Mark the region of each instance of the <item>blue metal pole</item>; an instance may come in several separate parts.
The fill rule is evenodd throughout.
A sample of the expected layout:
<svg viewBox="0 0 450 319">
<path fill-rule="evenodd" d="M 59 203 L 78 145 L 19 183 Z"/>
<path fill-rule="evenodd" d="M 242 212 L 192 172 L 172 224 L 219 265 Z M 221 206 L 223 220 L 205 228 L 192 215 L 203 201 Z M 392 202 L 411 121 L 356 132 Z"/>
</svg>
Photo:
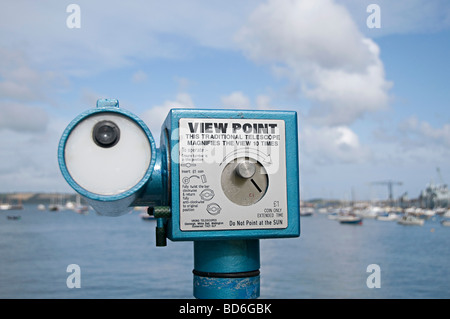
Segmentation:
<svg viewBox="0 0 450 319">
<path fill-rule="evenodd" d="M 194 241 L 194 297 L 201 299 L 251 299 L 258 298 L 260 293 L 260 279 L 259 270 L 260 266 L 259 243 L 258 239 L 251 240 L 230 240 L 208 241 Z"/>
</svg>

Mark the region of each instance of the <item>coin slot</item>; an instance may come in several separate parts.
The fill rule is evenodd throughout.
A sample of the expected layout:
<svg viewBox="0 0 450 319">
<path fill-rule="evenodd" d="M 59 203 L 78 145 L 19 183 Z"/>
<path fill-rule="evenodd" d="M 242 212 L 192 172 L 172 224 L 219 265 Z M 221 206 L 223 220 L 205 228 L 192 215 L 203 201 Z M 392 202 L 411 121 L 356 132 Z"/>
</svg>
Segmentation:
<svg viewBox="0 0 450 319">
<path fill-rule="evenodd" d="M 262 192 L 261 188 L 257 185 L 253 178 L 251 180 L 252 183 L 257 189 L 260 193 Z"/>
</svg>

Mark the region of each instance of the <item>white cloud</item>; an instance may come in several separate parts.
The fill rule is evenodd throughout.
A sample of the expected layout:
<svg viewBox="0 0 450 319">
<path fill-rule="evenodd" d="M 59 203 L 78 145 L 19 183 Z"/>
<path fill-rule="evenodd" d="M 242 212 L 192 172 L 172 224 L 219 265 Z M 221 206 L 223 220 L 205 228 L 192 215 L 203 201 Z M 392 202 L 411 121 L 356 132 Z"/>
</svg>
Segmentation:
<svg viewBox="0 0 450 319">
<path fill-rule="evenodd" d="M 421 33 L 435 32 L 450 27 L 450 3 L 446 0 L 411 0 L 403 1 L 381 0 L 335 0 L 347 8 L 360 28 L 364 33 L 375 37 L 396 34 Z M 375 2 L 380 8 L 381 28 L 377 29 L 369 29 L 366 24 L 367 17 L 371 14 L 366 12 L 367 6 Z"/>
<path fill-rule="evenodd" d="M 307 0 L 295 1 L 291 0 L 282 2 L 270 0 L 261 5 L 252 13 L 246 25 L 242 28 L 237 36 L 237 40 L 251 58 L 259 61 L 280 62 L 296 66 L 304 60 L 312 61 L 316 64 L 330 68 L 346 66 L 352 68 L 356 66 L 365 67 L 368 50 L 361 42 L 361 35 L 344 7 L 340 6 L 329 0 L 305 1 Z M 348 55 L 349 50 L 352 54 Z"/>
<path fill-rule="evenodd" d="M 388 105 L 388 91 L 391 85 L 385 78 L 383 64 L 379 57 L 379 47 L 371 40 L 363 36 L 345 8 L 331 0 L 318 0 L 314 1 L 302 0 L 278 1 L 271 0 L 259 6 L 252 14 L 247 23 L 238 33 L 236 39 L 244 51 L 252 60 L 270 64 L 278 75 L 288 78 L 298 86 L 305 97 L 309 98 L 314 103 L 308 119 L 318 124 L 327 125 L 348 125 L 367 113 L 386 109 Z"/>
<path fill-rule="evenodd" d="M 436 152 L 440 149 L 448 151 L 450 147 L 450 124 L 444 124 L 442 127 L 438 128 L 433 127 L 429 122 L 418 120 L 416 116 L 411 116 L 399 124 L 399 130 L 402 135 L 402 146 L 407 149 L 414 145 L 414 148 L 418 146 L 428 148 L 433 148 Z"/>
<path fill-rule="evenodd" d="M 267 110 L 272 108 L 271 104 L 271 100 L 270 96 L 262 94 L 256 96 L 254 104 L 252 103 L 249 97 L 240 91 L 235 91 L 227 95 L 221 96 L 221 103 L 222 107 L 226 108 L 243 109 L 254 109 Z"/>
<path fill-rule="evenodd" d="M 314 158 L 315 162 L 321 164 L 325 164 L 337 162 L 346 163 L 358 163 L 366 161 L 371 157 L 371 153 L 369 149 L 361 145 L 358 136 L 350 128 L 345 126 L 327 127 L 318 128 L 308 125 L 303 127 L 300 133 L 301 152 L 307 156 Z"/>
<path fill-rule="evenodd" d="M 160 129 L 170 110 L 174 108 L 195 108 L 194 102 L 191 97 L 188 93 L 178 93 L 175 100 L 166 100 L 163 104 L 154 106 L 150 108 L 145 111 L 140 115 L 141 119 L 145 122 L 151 131 L 156 143 L 159 144 Z"/>
<path fill-rule="evenodd" d="M 0 130 L 0 160 L 0 192 L 25 191 L 42 191 L 46 192 L 51 191 L 68 191 L 70 189 L 59 171 L 57 155 L 58 142 L 68 122 L 66 118 L 50 117 L 45 130 L 29 131 L 6 129 Z"/>
<path fill-rule="evenodd" d="M 54 71 L 42 71 L 35 67 L 31 66 L 25 54 L 18 50 L 9 50 L 4 48 L 0 48 L 0 131 L 5 129 L 18 132 L 33 133 L 46 131 L 49 121 L 49 117 L 47 111 L 41 106 L 54 103 L 49 93 L 54 92 L 59 88 L 67 85 L 66 77 L 58 76 Z"/>
<path fill-rule="evenodd" d="M 250 99 L 240 91 L 235 91 L 228 95 L 224 96 L 221 97 L 221 102 L 223 107 L 226 108 L 231 108 L 246 109 L 250 108 Z"/>
<path fill-rule="evenodd" d="M 18 47 L 27 52 L 34 62 L 45 65 L 50 69 L 64 70 L 73 75 L 90 75 L 95 72 L 132 65 L 154 57 L 175 58 L 186 57 L 195 46 L 203 46 L 221 49 L 233 47 L 232 37 L 250 11 L 259 0 L 245 1 L 231 0 L 227 2 L 194 0 L 190 1 L 157 1 L 137 0 L 129 2 L 125 5 L 121 2 L 111 1 L 97 1 L 79 0 L 81 23 L 80 29 L 69 29 L 66 25 L 66 20 L 70 13 L 65 12 L 69 2 L 10 2 L 6 10 L 0 10 L 0 28 L 2 32 L 0 47 Z"/>
<path fill-rule="evenodd" d="M 132 82 L 135 83 L 140 83 L 145 82 L 148 78 L 147 74 L 143 71 L 141 70 L 139 70 L 134 73 L 133 72 L 132 78 Z"/>
<path fill-rule="evenodd" d="M 176 95 L 175 99 L 165 101 L 161 104 L 150 107 L 139 115 L 142 120 L 147 124 L 152 133 L 156 143 L 159 144 L 160 129 L 170 110 L 174 108 L 197 108 L 190 94 L 183 92 Z M 246 95 L 239 91 L 235 91 L 230 94 L 221 97 L 222 107 L 228 108 L 247 109 L 252 108 L 250 100 Z M 266 109 L 270 108 L 270 97 L 263 95 L 258 95 L 256 98 L 256 102 L 255 107 L 259 109 Z"/>
<path fill-rule="evenodd" d="M 271 103 L 271 99 L 269 96 L 265 95 L 258 95 L 256 98 L 256 105 L 258 109 L 270 109 L 272 108 Z"/>
<path fill-rule="evenodd" d="M 43 132 L 47 127 L 49 120 L 47 112 L 43 109 L 35 106 L 31 106 L 21 103 L 0 101 L 0 130 L 7 129 L 19 132 Z"/>
<path fill-rule="evenodd" d="M 12 100 L 25 102 L 44 101 L 49 101 L 48 91 L 58 88 L 68 86 L 68 81 L 66 77 L 53 71 L 42 71 L 37 68 L 30 65 L 29 57 L 19 50 L 0 48 L 0 99 L 5 100 Z"/>
<path fill-rule="evenodd" d="M 311 74 L 310 80 L 311 88 L 305 87 L 303 91 L 306 97 L 310 98 L 313 102 L 314 106 L 309 114 L 311 120 L 327 125 L 348 125 L 354 122 L 368 113 L 382 111 L 388 109 L 389 99 L 387 92 L 392 85 L 384 79 L 384 72 L 382 62 L 378 61 L 368 66 L 364 72 L 347 72 L 343 70 L 317 69 Z M 375 47 L 376 45 L 372 42 L 370 46 Z"/>
</svg>

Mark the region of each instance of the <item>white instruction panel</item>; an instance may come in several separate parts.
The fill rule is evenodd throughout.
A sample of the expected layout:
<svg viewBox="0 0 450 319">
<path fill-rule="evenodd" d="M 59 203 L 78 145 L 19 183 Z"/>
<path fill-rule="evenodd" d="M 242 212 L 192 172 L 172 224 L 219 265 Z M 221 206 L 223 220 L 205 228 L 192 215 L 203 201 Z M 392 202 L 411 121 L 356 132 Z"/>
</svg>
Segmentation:
<svg viewBox="0 0 450 319">
<path fill-rule="evenodd" d="M 252 229 L 280 229 L 288 227 L 287 204 L 286 163 L 285 145 L 286 141 L 285 124 L 283 120 L 271 119 L 234 119 L 182 118 L 179 123 L 180 230 L 185 231 L 194 231 Z"/>
</svg>

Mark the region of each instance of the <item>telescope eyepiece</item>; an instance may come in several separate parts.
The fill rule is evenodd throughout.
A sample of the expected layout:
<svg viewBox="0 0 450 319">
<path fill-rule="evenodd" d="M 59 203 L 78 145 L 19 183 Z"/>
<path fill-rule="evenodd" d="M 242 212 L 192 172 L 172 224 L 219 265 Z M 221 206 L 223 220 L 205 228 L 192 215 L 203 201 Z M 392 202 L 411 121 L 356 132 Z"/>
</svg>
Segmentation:
<svg viewBox="0 0 450 319">
<path fill-rule="evenodd" d="M 108 148 L 112 147 L 117 144 L 120 138 L 120 130 L 118 126 L 114 122 L 107 120 L 102 120 L 95 125 L 93 129 L 92 136 L 95 143 L 99 146 L 103 148 Z"/>
</svg>

